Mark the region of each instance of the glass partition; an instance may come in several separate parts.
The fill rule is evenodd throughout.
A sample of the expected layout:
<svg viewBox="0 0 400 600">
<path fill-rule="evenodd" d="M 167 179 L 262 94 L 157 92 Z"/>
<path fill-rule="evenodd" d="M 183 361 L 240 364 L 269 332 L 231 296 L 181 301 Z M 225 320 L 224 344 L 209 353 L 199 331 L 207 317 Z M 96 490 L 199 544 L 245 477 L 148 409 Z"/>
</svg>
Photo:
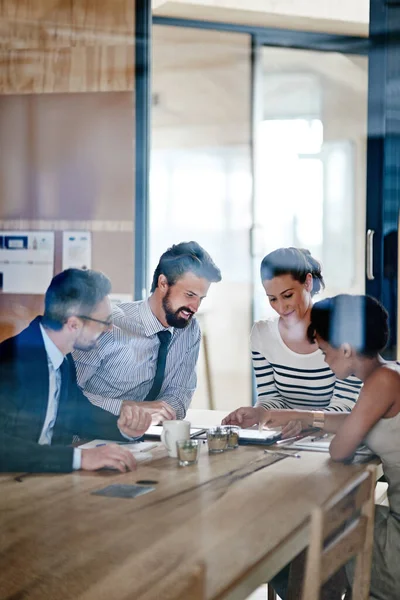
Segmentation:
<svg viewBox="0 0 400 600">
<path fill-rule="evenodd" d="M 214 407 L 220 409 L 228 409 L 251 402 L 251 376 L 248 339 L 251 325 L 251 262 L 249 244 L 249 233 L 251 225 L 250 98 L 250 37 L 237 34 L 155 25 L 153 29 L 153 92 L 151 173 L 150 190 L 150 278 L 160 256 L 170 245 L 181 241 L 196 240 L 209 252 L 222 271 L 223 282 L 211 285 L 209 296 L 203 303 L 199 315 L 204 341 L 198 365 L 198 387 L 192 403 L 193 408 Z M 207 350 L 210 369 L 206 371 Z"/>
<path fill-rule="evenodd" d="M 295 246 L 308 248 L 322 263 L 326 286 L 325 295 L 333 295 L 341 292 L 364 293 L 365 220 L 366 212 L 366 149 L 367 127 L 368 64 L 367 57 L 287 48 L 263 47 L 261 55 L 262 79 L 259 83 L 262 111 L 257 127 L 257 172 L 255 204 L 255 238 L 254 242 L 255 306 L 256 319 L 271 313 L 258 277 L 259 264 L 265 254 L 281 246 Z"/>
</svg>

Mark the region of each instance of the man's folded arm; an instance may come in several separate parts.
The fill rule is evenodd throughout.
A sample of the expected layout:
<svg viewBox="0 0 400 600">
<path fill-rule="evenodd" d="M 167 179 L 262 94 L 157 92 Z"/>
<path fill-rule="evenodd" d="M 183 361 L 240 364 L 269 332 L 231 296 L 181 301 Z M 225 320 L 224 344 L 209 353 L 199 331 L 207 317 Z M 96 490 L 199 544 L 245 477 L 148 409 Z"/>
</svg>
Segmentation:
<svg viewBox="0 0 400 600">
<path fill-rule="evenodd" d="M 85 389 L 86 390 L 81 390 L 84 395 L 89 402 L 93 405 L 116 416 L 119 416 L 122 407 L 123 399 L 115 398 L 107 398 L 99 394 L 94 394 Z"/>
<path fill-rule="evenodd" d="M 118 428 L 117 424 L 118 416 L 115 416 L 104 410 L 92 404 L 83 393 L 77 382 L 75 365 L 71 356 L 67 358 L 69 365 L 70 390 L 74 396 L 70 400 L 73 407 L 73 428 L 72 435 L 77 435 L 82 439 L 92 439 L 97 438 L 108 439 L 118 441 L 127 441 Z"/>
<path fill-rule="evenodd" d="M 74 425 L 75 425 L 73 434 L 77 435 L 82 439 L 92 439 L 96 438 L 107 439 L 118 441 L 126 441 L 126 437 L 122 435 L 117 425 L 118 417 L 92 404 L 88 400 L 78 386 L 76 392 L 78 398 L 77 407 L 75 414 Z"/>
<path fill-rule="evenodd" d="M 71 472 L 73 469 L 73 458 L 74 450 L 72 447 L 41 445 L 9 434 L 2 431 L 0 433 L 0 472 Z"/>
<path fill-rule="evenodd" d="M 141 439 L 139 438 L 129 437 L 121 432 L 117 424 L 119 414 L 116 416 L 92 404 L 86 397 L 78 385 L 75 385 L 75 392 L 77 401 L 75 414 L 73 435 L 77 435 L 82 439 L 93 439 L 98 438 L 125 442 L 129 440 Z"/>
</svg>

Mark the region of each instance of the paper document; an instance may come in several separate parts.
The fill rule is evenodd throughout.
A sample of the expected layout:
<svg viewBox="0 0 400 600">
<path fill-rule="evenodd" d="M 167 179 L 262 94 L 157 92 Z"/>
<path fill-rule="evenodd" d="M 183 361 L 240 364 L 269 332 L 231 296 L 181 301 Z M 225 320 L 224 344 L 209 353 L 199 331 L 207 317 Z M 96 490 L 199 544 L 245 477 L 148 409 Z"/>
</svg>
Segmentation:
<svg viewBox="0 0 400 600">
<path fill-rule="evenodd" d="M 122 442 L 121 445 L 126 449 L 132 452 L 134 455 L 146 452 L 158 446 L 153 442 L 138 442 L 126 443 Z M 83 449 L 90 449 L 103 446 L 105 445 L 119 443 L 114 441 L 108 440 L 96 439 L 81 445 L 77 447 Z"/>
<path fill-rule="evenodd" d="M 321 452 L 329 452 L 330 444 L 334 436 L 333 433 L 323 437 L 318 437 L 318 434 L 305 437 L 302 439 L 289 444 L 288 443 L 288 447 L 303 450 L 307 450 Z M 357 449 L 356 454 L 367 455 L 374 455 L 367 447 L 363 445 Z"/>
<path fill-rule="evenodd" d="M 151 425 L 148 429 L 144 435 L 147 437 L 157 438 L 160 439 L 163 429 L 162 425 Z M 201 432 L 202 428 L 195 427 L 191 427 L 190 430 L 190 434 L 191 436 L 196 433 Z M 205 434 L 201 437 L 205 437 Z"/>
<path fill-rule="evenodd" d="M 330 436 L 318 438 L 318 434 L 314 435 L 308 436 L 296 441 L 290 446 L 303 449 L 307 449 L 315 451 L 322 451 L 329 452 L 329 447 L 333 436 Z"/>
<path fill-rule="evenodd" d="M 0 237 L 0 291 L 4 293 L 33 294 L 44 294 L 54 274 L 54 232 L 44 231 L 2 231 Z"/>
<path fill-rule="evenodd" d="M 91 232 L 87 231 L 63 231 L 62 269 L 75 268 L 87 270 L 91 268 Z"/>
</svg>

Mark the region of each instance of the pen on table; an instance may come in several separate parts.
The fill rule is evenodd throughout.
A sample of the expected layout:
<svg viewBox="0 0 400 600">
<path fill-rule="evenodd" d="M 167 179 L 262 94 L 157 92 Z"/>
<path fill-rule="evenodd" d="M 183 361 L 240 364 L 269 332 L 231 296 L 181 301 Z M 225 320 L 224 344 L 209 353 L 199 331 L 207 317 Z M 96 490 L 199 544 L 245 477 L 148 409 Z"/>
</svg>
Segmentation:
<svg viewBox="0 0 400 600">
<path fill-rule="evenodd" d="M 276 451 L 268 449 L 265 449 L 264 452 L 270 454 L 274 455 L 279 455 L 287 457 L 297 458 L 301 458 L 301 455 L 299 454 L 295 454 L 288 452 L 280 451 Z"/>
<path fill-rule="evenodd" d="M 205 433 L 206 433 L 207 430 L 205 429 L 200 429 L 200 430 L 190 435 L 190 439 L 196 438 L 197 437 Z"/>
<path fill-rule="evenodd" d="M 292 436 L 294 437 L 285 438 L 281 439 L 274 443 L 277 445 L 285 444 L 289 442 L 295 441 L 304 438 L 302 437 L 306 437 L 303 435 Z"/>
<path fill-rule="evenodd" d="M 306 437 L 313 431 L 315 431 L 315 429 L 308 429 L 310 430 L 305 430 L 301 433 L 295 436 L 287 438 L 283 438 L 275 443 L 277 445 L 284 444 L 288 442 L 291 442 L 302 439 Z"/>
<path fill-rule="evenodd" d="M 324 438 L 328 437 L 328 433 L 327 433 L 311 438 L 311 442 L 317 441 Z"/>
<path fill-rule="evenodd" d="M 101 444 L 96 444 L 96 447 L 104 446 L 108 445 L 105 443 L 99 443 Z"/>
</svg>

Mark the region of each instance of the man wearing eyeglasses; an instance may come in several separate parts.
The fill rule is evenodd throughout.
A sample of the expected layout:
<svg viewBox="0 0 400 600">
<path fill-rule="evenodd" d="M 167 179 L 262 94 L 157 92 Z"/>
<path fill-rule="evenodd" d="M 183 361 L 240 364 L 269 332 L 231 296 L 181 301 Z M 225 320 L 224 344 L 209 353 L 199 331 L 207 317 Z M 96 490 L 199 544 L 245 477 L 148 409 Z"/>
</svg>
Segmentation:
<svg viewBox="0 0 400 600">
<path fill-rule="evenodd" d="M 113 314 L 114 327 L 103 335 L 97 347 L 90 352 L 75 351 L 73 355 L 77 369 L 78 382 L 88 399 L 94 404 L 114 414 L 118 414 L 122 405 L 141 406 L 152 416 L 153 423 L 174 419 L 183 419 L 189 406 L 196 387 L 196 367 L 200 344 L 200 328 L 195 316 L 212 283 L 221 281 L 221 273 L 210 256 L 198 243 L 191 241 L 174 245 L 162 254 L 154 273 L 150 298 L 140 301 L 122 303 L 115 307 Z"/>
<path fill-rule="evenodd" d="M 136 465 L 132 454 L 121 446 L 114 444 L 88 449 L 78 449 L 71 446 L 74 435 L 86 439 L 101 438 L 120 442 L 139 437 L 146 431 L 151 422 L 151 417 L 140 407 L 127 405 L 122 407 L 117 417 L 90 404 L 77 385 L 75 367 L 70 353 L 75 349 L 86 352 L 95 348 L 101 335 L 112 327 L 111 306 L 108 296 L 111 286 L 109 279 L 101 273 L 89 270 L 69 269 L 54 277 L 46 293 L 44 315 L 35 319 L 24 331 L 0 344 L 0 471 L 49 472 L 66 472 L 76 469 L 94 470 L 105 467 L 111 467 L 120 471 L 133 470 Z"/>
</svg>

